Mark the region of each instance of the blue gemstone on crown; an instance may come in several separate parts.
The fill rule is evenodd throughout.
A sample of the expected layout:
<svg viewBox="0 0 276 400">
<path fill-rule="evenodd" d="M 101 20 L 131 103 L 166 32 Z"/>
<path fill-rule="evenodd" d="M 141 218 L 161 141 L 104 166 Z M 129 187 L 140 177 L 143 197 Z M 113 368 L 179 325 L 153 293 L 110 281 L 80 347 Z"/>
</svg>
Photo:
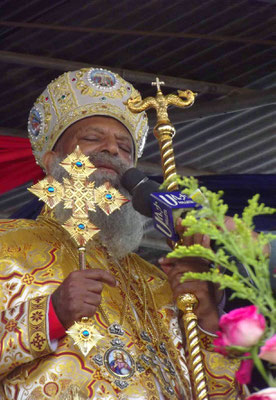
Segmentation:
<svg viewBox="0 0 276 400">
<path fill-rule="evenodd" d="M 78 224 L 78 228 L 83 230 L 84 228 L 85 230 L 85 225 L 83 224 Z"/>
<path fill-rule="evenodd" d="M 78 161 L 74 164 L 78 167 L 82 167 L 83 165 L 83 163 L 79 161 Z"/>
<path fill-rule="evenodd" d="M 82 334 L 84 337 L 88 337 L 90 334 L 88 330 L 84 330 L 82 333 Z"/>
<path fill-rule="evenodd" d="M 47 189 L 49 193 L 53 193 L 55 191 L 54 187 L 51 186 L 50 185 Z"/>
<path fill-rule="evenodd" d="M 111 200 L 112 199 L 112 195 L 110 194 L 106 194 L 105 197 L 107 200 Z"/>
</svg>

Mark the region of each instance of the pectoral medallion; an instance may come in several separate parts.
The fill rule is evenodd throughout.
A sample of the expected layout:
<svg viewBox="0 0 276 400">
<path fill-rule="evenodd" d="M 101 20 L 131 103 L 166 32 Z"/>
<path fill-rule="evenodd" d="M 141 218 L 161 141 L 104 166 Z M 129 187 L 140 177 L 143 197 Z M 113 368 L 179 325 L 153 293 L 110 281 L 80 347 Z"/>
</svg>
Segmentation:
<svg viewBox="0 0 276 400">
<path fill-rule="evenodd" d="M 132 378 L 136 371 L 136 367 L 133 355 L 128 351 L 124 349 L 125 344 L 120 338 L 116 338 L 110 341 L 111 346 L 105 351 L 103 355 L 97 353 L 93 358 L 94 363 L 100 368 L 102 372 L 105 376 L 107 372 L 112 378 L 113 384 L 117 387 L 122 390 L 126 388 L 129 384 L 128 380 Z"/>
<path fill-rule="evenodd" d="M 141 374 L 150 369 L 157 378 L 164 393 L 168 398 L 176 399 L 175 386 L 176 373 L 174 367 L 169 359 L 165 344 L 161 342 L 156 350 L 154 347 L 151 338 L 145 331 L 141 332 L 140 336 L 145 345 L 144 350 L 141 355 L 137 356 L 137 351 L 136 353 L 126 348 L 125 333 L 122 327 L 117 322 L 108 328 L 108 332 L 113 339 L 109 341 L 109 345 L 102 347 L 100 351 L 92 357 L 93 364 L 100 370 L 102 375 L 111 382 L 112 385 L 118 389 L 123 390 L 129 386 L 132 380 L 136 378 Z"/>
</svg>

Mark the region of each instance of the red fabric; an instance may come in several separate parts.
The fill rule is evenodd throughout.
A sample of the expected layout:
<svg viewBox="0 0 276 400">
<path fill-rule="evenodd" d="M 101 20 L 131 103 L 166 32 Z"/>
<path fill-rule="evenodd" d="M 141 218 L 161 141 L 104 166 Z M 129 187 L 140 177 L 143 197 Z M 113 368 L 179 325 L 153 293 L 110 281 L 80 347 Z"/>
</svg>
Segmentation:
<svg viewBox="0 0 276 400">
<path fill-rule="evenodd" d="M 59 339 L 65 335 L 67 333 L 66 332 L 63 326 L 59 320 L 56 314 L 52 303 L 52 299 L 50 297 L 49 306 L 48 316 L 49 326 L 49 332 L 50 340 Z"/>
<path fill-rule="evenodd" d="M 42 169 L 36 164 L 35 159 L 32 153 L 30 142 L 27 138 L 15 137 L 0 135 L 0 194 L 4 193 L 18 186 L 31 181 L 35 182 L 41 179 L 45 176 Z"/>
</svg>

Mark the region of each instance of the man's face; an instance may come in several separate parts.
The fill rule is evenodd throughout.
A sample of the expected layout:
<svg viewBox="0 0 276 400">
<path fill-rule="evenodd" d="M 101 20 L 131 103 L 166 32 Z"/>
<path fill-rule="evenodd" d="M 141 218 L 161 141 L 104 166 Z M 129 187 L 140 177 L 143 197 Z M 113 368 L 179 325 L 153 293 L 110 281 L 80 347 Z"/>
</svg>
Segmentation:
<svg viewBox="0 0 276 400">
<path fill-rule="evenodd" d="M 130 166 L 133 165 L 133 160 L 134 148 L 131 136 L 125 126 L 113 118 L 98 116 L 86 118 L 75 123 L 66 130 L 56 144 L 54 149 L 54 153 L 63 158 L 67 155 L 73 152 L 78 144 L 83 154 L 88 155 L 98 153 L 104 153 L 118 158 L 126 164 Z M 95 165 L 99 168 L 115 174 L 116 173 L 113 168 L 105 163 L 107 165 Z M 46 157 L 45 162 L 47 169 L 52 160 Z"/>
<path fill-rule="evenodd" d="M 68 178 L 68 173 L 59 163 L 79 145 L 83 153 L 88 156 L 90 160 L 97 168 L 90 177 L 97 187 L 108 181 L 126 197 L 130 197 L 129 193 L 121 185 L 121 177 L 124 172 L 133 165 L 133 146 L 132 139 L 128 131 L 121 123 L 114 119 L 106 117 L 92 117 L 79 121 L 66 130 L 57 143 L 53 151 L 44 154 L 44 162 L 48 173 L 61 183 L 64 178 Z M 89 220 L 100 229 L 98 237 L 112 255 L 118 258 L 121 258 L 138 247 L 143 234 L 143 225 L 144 217 L 134 210 L 130 201 L 120 209 L 107 216 L 98 206 L 96 212 L 89 212 Z M 64 208 L 64 203 L 61 202 L 55 209 L 55 216 L 60 223 L 64 223 L 71 215 L 71 210 Z"/>
</svg>

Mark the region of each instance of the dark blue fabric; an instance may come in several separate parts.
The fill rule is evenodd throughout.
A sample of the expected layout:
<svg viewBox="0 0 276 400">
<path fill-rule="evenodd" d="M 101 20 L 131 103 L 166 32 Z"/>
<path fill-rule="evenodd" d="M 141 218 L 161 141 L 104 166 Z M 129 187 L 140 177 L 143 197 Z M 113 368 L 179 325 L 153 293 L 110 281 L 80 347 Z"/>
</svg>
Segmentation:
<svg viewBox="0 0 276 400">
<path fill-rule="evenodd" d="M 44 204 L 41 200 L 40 202 L 37 198 L 34 198 L 34 199 L 22 207 L 10 216 L 10 218 L 15 219 L 36 219 L 40 212 Z"/>
<path fill-rule="evenodd" d="M 241 215 L 243 209 L 248 203 L 248 199 L 252 198 L 256 193 L 260 193 L 260 202 L 264 203 L 266 206 L 275 207 L 276 209 L 276 175 L 268 174 L 261 175 L 218 175 L 198 176 L 197 178 L 201 186 L 205 186 L 210 190 L 216 192 L 220 190 L 224 191 L 223 201 L 229 206 L 228 215 L 232 216 L 237 213 L 237 214 Z M 35 219 L 40 212 L 43 205 L 41 201 L 35 199 L 19 210 L 10 217 L 15 218 L 20 218 Z M 276 230 L 276 212 L 275 214 L 259 216 L 255 218 L 255 228 L 257 231 L 266 230 Z M 160 183 L 164 180 L 159 176 L 150 177 Z"/>
</svg>

